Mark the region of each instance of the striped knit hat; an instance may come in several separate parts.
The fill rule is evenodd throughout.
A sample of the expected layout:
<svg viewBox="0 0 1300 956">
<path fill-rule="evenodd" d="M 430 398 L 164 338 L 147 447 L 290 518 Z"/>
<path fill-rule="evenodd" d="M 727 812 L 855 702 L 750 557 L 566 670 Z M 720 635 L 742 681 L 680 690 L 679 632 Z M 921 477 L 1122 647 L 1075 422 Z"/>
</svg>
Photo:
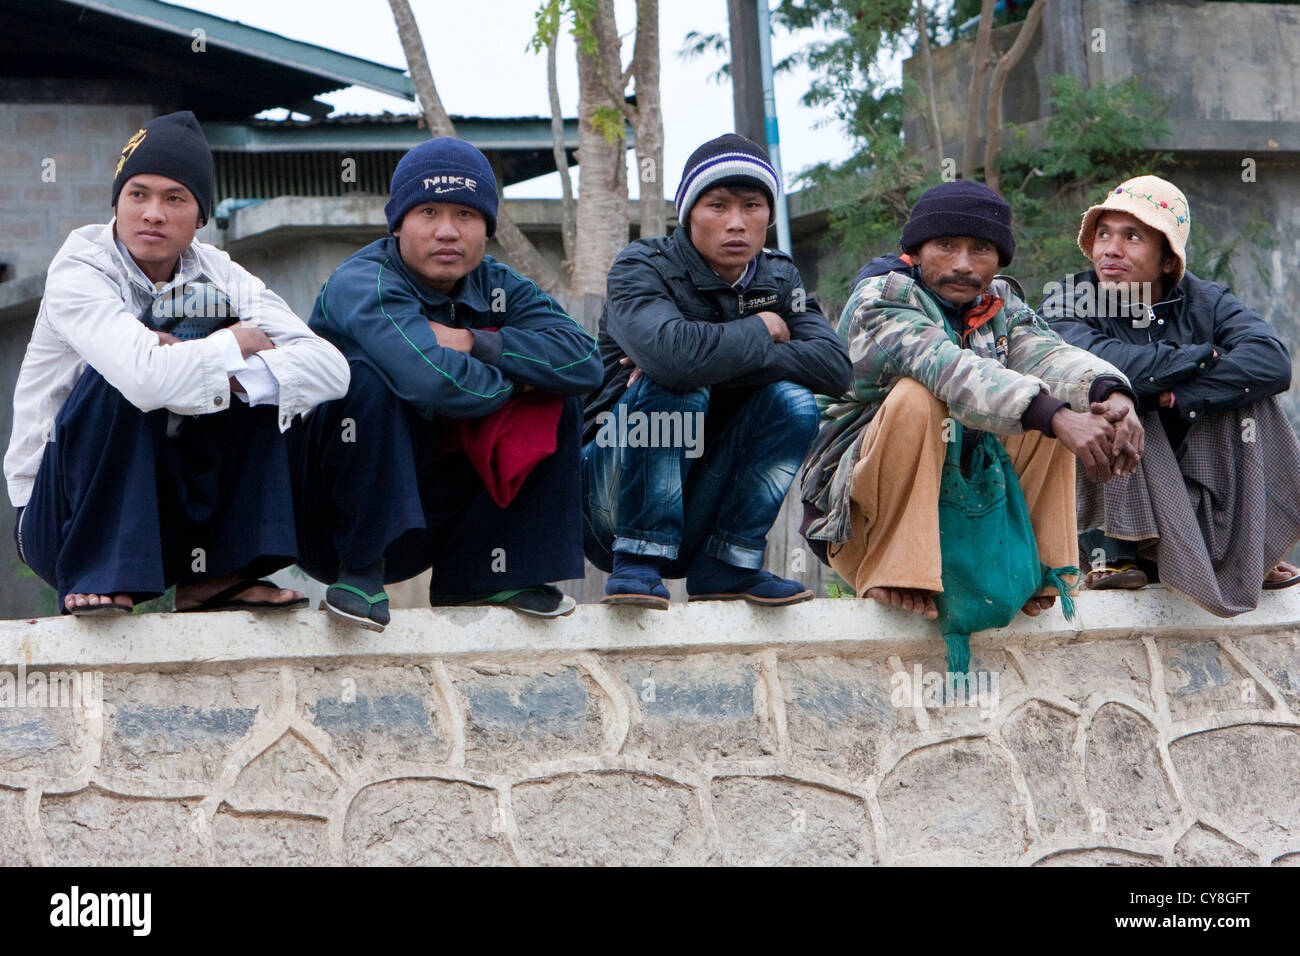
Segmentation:
<svg viewBox="0 0 1300 956">
<path fill-rule="evenodd" d="M 687 160 L 675 199 L 675 205 L 679 222 L 685 227 L 691 207 L 703 193 L 717 186 L 745 186 L 761 190 L 767 196 L 769 207 L 769 226 L 775 219 L 775 200 L 780 191 L 777 176 L 763 148 L 745 137 L 732 133 L 728 133 L 707 142 L 696 149 Z"/>
</svg>

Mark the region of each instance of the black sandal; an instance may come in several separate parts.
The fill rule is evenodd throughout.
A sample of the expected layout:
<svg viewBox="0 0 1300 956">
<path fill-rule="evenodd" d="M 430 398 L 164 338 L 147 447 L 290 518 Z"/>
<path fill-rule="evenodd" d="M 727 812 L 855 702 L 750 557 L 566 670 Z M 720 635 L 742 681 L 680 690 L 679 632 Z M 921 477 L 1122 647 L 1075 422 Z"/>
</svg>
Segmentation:
<svg viewBox="0 0 1300 956">
<path fill-rule="evenodd" d="M 305 608 L 309 605 L 309 600 L 306 596 L 287 602 L 260 602 L 232 600 L 235 595 L 254 586 L 260 585 L 275 590 L 282 590 L 274 582 L 263 579 L 251 579 L 241 581 L 213 595 L 193 608 L 177 609 L 175 613 L 189 613 L 240 610 L 258 611 L 263 610 L 290 611 Z"/>
</svg>

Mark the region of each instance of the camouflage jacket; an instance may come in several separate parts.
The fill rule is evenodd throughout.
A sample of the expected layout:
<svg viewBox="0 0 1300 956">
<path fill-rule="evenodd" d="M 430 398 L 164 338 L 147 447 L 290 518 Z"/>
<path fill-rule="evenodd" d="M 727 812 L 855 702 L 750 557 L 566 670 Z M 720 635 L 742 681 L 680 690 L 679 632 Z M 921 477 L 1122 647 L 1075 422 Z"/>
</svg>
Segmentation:
<svg viewBox="0 0 1300 956">
<path fill-rule="evenodd" d="M 854 376 L 848 391 L 836 398 L 818 397 L 823 423 L 805 461 L 801 476 L 801 497 L 816 511 L 804 534 L 811 541 L 843 542 L 850 537 L 850 490 L 863 432 L 898 379 L 915 378 L 947 405 L 953 418 L 965 426 L 1004 435 L 1024 432 L 1021 418 L 1043 388 L 1076 411 L 1088 410 L 1091 385 L 1099 375 L 1114 376 L 1129 385 L 1122 373 L 1103 359 L 1066 343 L 1018 296 L 1009 281 L 999 276 L 966 315 L 968 325 L 961 347 L 949 337 L 940 303 L 914 276 L 908 262 L 889 256 L 896 270 L 872 275 L 868 266 L 842 312 L 836 331 L 847 346 Z"/>
</svg>

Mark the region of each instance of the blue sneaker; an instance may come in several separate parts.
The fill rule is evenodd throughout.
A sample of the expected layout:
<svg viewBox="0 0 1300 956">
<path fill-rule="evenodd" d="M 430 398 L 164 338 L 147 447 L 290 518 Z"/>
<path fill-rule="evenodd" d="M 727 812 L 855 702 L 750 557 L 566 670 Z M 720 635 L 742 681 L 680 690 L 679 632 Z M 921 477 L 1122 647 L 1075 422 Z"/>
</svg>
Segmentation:
<svg viewBox="0 0 1300 956">
<path fill-rule="evenodd" d="M 743 600 L 755 605 L 768 606 L 783 606 L 795 604 L 813 599 L 814 593 L 799 582 L 779 577 L 765 570 L 761 570 L 742 580 L 726 590 L 707 593 L 690 594 L 689 602 Z M 688 592 L 691 584 L 688 578 Z"/>
</svg>

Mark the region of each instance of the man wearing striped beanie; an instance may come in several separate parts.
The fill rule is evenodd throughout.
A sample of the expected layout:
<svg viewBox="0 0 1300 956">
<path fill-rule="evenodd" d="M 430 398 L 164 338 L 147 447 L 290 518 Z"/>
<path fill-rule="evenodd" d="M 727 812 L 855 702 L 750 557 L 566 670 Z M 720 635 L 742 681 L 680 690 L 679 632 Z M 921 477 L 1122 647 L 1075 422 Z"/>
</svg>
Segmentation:
<svg viewBox="0 0 1300 956">
<path fill-rule="evenodd" d="M 765 607 L 798 603 L 814 596 L 803 584 L 762 569 L 768 533 L 818 425 L 815 393 L 840 394 L 851 373 L 847 353 L 786 253 L 762 249 L 780 186 L 763 148 L 739 135 L 725 134 L 700 146 L 688 159 L 675 201 L 680 226 L 672 236 L 637 239 L 618 256 L 607 277 L 607 298 L 599 329 L 605 382 L 587 406 L 583 456 L 584 550 L 593 564 L 610 573 L 604 601 L 666 610 L 670 602 L 663 578 L 684 577 L 690 600 L 742 600 Z"/>
</svg>

